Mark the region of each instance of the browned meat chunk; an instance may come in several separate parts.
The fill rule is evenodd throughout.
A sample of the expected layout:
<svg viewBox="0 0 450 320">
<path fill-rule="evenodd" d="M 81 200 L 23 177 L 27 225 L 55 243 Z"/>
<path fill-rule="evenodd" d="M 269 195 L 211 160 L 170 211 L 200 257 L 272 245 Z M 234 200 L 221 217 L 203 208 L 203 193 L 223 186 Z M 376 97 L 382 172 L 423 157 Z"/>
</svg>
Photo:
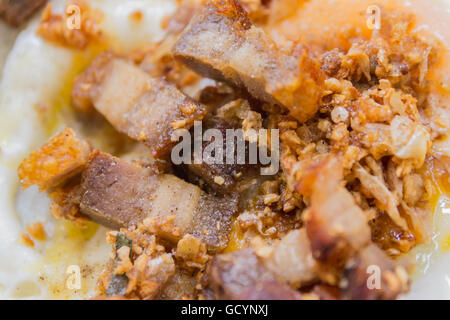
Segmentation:
<svg viewBox="0 0 450 320">
<path fill-rule="evenodd" d="M 116 229 L 126 226 L 135 224 L 143 220 L 152 209 L 152 202 L 148 200 L 152 198 L 158 182 L 156 176 L 151 172 L 106 154 L 97 152 L 90 160 L 82 174 L 82 194 L 80 207 L 83 213 L 87 215 L 93 220 L 103 225 Z"/>
<path fill-rule="evenodd" d="M 74 86 L 72 90 L 72 102 L 77 111 L 86 112 L 92 111 L 93 107 L 93 98 L 101 93 L 95 92 L 100 90 L 98 85 L 102 82 L 106 75 L 107 66 L 116 56 L 112 51 L 106 51 L 96 56 L 88 68 L 82 73 L 75 78 Z"/>
<path fill-rule="evenodd" d="M 344 272 L 346 286 L 341 293 L 341 298 L 346 299 L 370 300 L 375 299 L 395 299 L 401 293 L 406 291 L 408 287 L 408 275 L 404 267 L 398 265 L 391 259 L 387 256 L 385 252 L 372 243 L 361 251 L 359 255 Z"/>
<path fill-rule="evenodd" d="M 237 128 L 237 126 L 234 126 L 228 121 L 223 118 L 217 117 L 212 117 L 203 122 L 203 129 L 216 129 L 221 132 L 223 139 L 222 149 L 223 151 L 223 156 L 222 163 L 208 163 L 208 159 L 204 158 L 201 164 L 192 163 L 187 165 L 187 169 L 194 174 L 194 177 L 190 177 L 193 182 L 197 182 L 198 179 L 202 179 L 211 189 L 220 194 L 229 194 L 238 192 L 237 187 L 239 183 L 252 178 L 259 174 L 257 165 L 245 164 L 238 164 L 237 150 L 238 146 L 235 138 L 234 143 L 234 148 L 235 152 L 233 156 L 233 160 L 231 164 L 228 164 L 226 160 L 227 152 L 226 130 Z M 211 140 L 203 143 L 202 148 L 202 152 L 213 142 Z M 248 143 L 244 141 L 245 145 L 245 154 L 247 160 L 248 158 Z"/>
<path fill-rule="evenodd" d="M 231 218 L 236 209 L 236 203 L 225 198 L 217 198 L 206 194 L 197 187 L 171 175 L 155 175 L 150 169 L 142 168 L 106 154 L 98 152 L 92 157 L 83 173 L 81 186 L 83 191 L 80 205 L 82 212 L 101 224 L 114 228 L 125 227 L 136 224 L 147 217 L 164 217 L 175 216 L 174 225 L 180 229 L 182 234 L 189 233 L 204 241 L 209 251 L 216 251 L 226 246 L 228 241 L 228 235 L 231 229 Z"/>
<path fill-rule="evenodd" d="M 46 0 L 0 0 L 0 18 L 4 19 L 7 23 L 16 27 L 22 25 L 29 18 L 40 8 L 48 1 Z"/>
<path fill-rule="evenodd" d="M 76 137 L 75 132 L 70 128 L 68 128 L 53 137 L 39 149 L 31 153 L 28 158 L 21 163 L 18 169 L 18 174 L 23 188 L 27 188 L 34 184 L 39 186 L 40 190 L 45 190 L 55 186 L 82 171 L 89 158 L 91 151 L 91 146 L 87 142 Z"/>
<path fill-rule="evenodd" d="M 120 58 L 115 58 L 113 54 L 106 52 L 99 55 L 85 72 L 77 78 L 72 94 L 74 105 L 81 110 L 89 110 L 91 104 L 119 131 L 136 140 L 143 141 L 151 150 L 154 157 L 162 157 L 167 154 L 174 143 L 172 136 L 175 129 L 187 129 L 191 128 L 195 120 L 201 120 L 206 113 L 206 108 L 180 92 L 175 86 L 162 79 L 153 78 L 132 63 Z"/>
<path fill-rule="evenodd" d="M 203 240 L 206 244 L 209 251 L 216 251 L 224 248 L 227 246 L 231 229 L 231 221 L 233 214 L 237 212 L 237 201 L 233 198 L 220 198 L 209 195 L 201 191 L 199 200 L 194 212 L 193 218 L 189 227 L 186 231 L 192 234 L 196 237 Z"/>
<path fill-rule="evenodd" d="M 174 56 L 201 75 L 222 81 L 226 81 L 235 86 L 246 88 L 254 97 L 272 104 L 281 104 L 290 110 L 292 115 L 300 121 L 305 121 L 315 114 L 318 109 L 318 102 L 320 94 L 320 68 L 317 63 L 313 63 L 306 53 L 290 55 L 277 49 L 275 43 L 260 29 L 252 25 L 243 8 L 234 0 L 221 0 L 208 3 L 200 13 L 192 19 L 190 24 L 173 47 Z"/>
<path fill-rule="evenodd" d="M 312 185 L 311 206 L 307 213 L 306 222 L 306 228 L 311 244 L 315 258 L 324 263 L 337 267 L 343 264 L 352 251 L 357 251 L 365 246 L 370 242 L 371 236 L 369 227 L 364 213 L 356 203 L 353 197 L 341 184 L 343 177 L 343 170 L 341 161 L 337 158 L 329 157 L 318 165 L 314 172 L 315 180 Z"/>
<path fill-rule="evenodd" d="M 213 291 L 216 299 L 300 299 L 300 294 L 286 285 L 276 281 L 274 276 L 271 271 L 267 269 L 254 252 L 253 249 L 248 248 L 228 254 L 224 254 L 216 256 L 207 267 L 207 278 L 208 288 Z"/>
</svg>

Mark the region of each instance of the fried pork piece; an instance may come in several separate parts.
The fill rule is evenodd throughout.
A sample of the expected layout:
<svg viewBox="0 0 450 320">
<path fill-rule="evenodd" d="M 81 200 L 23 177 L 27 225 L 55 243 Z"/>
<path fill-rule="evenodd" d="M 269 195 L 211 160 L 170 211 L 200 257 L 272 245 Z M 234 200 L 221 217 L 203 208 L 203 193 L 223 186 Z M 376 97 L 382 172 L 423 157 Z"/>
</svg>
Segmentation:
<svg viewBox="0 0 450 320">
<path fill-rule="evenodd" d="M 351 262 L 344 272 L 345 282 L 345 286 L 341 292 L 341 299 L 371 300 L 376 299 L 395 299 L 400 293 L 405 292 L 408 288 L 408 275 L 404 267 L 397 264 L 387 256 L 385 252 L 374 244 L 371 244 L 362 250 L 356 259 Z"/>
<path fill-rule="evenodd" d="M 31 153 L 28 158 L 21 163 L 18 169 L 18 173 L 22 187 L 26 189 L 32 185 L 38 185 L 41 191 L 54 187 L 73 176 L 82 171 L 89 158 L 91 151 L 91 147 L 89 143 L 76 137 L 75 133 L 70 127 L 63 131 L 52 138 L 38 150 Z"/>
<path fill-rule="evenodd" d="M 201 120 L 206 113 L 206 108 L 180 92 L 175 86 L 162 79 L 153 78 L 132 63 L 116 57 L 111 52 L 104 52 L 96 57 L 90 67 L 76 79 L 72 94 L 73 102 L 78 109 L 86 111 L 93 105 L 117 130 L 136 140 L 144 142 L 151 150 L 154 157 L 162 157 L 170 151 L 170 147 L 175 143 L 171 137 L 175 129 L 188 129 L 192 127 L 194 120 Z"/>
<path fill-rule="evenodd" d="M 307 175 L 312 180 L 311 185 L 311 205 L 305 217 L 307 233 L 313 250 L 314 257 L 319 261 L 325 264 L 339 268 L 345 263 L 346 259 L 354 253 L 363 248 L 371 241 L 371 235 L 366 216 L 362 210 L 356 203 L 352 195 L 341 184 L 343 180 L 343 171 L 342 164 L 339 158 L 329 156 L 328 158 L 313 167 Z"/>
<path fill-rule="evenodd" d="M 301 299 L 301 295 L 290 287 L 276 280 L 272 272 L 266 268 L 255 253 L 253 249 L 248 248 L 228 254 L 217 255 L 208 266 L 206 280 L 207 284 L 207 288 L 213 292 L 216 299 L 230 299 L 234 300 L 243 299 Z"/>
<path fill-rule="evenodd" d="M 191 20 L 190 24 L 175 44 L 172 51 L 175 57 L 195 71 L 204 76 L 227 82 L 237 87 L 246 88 L 254 97 L 272 104 L 284 105 L 298 121 L 305 121 L 314 115 L 318 109 L 318 102 L 320 94 L 320 87 L 321 71 L 317 64 L 304 52 L 289 55 L 277 49 L 275 43 L 260 29 L 252 25 L 243 8 L 234 0 L 219 0 L 209 2 L 198 15 Z"/>
<path fill-rule="evenodd" d="M 258 166 L 249 164 L 238 164 L 237 150 L 238 148 L 237 138 L 233 143 L 235 152 L 232 163 L 227 163 L 227 147 L 226 130 L 238 128 L 225 119 L 220 117 L 211 117 L 203 122 L 203 126 L 204 130 L 211 129 L 216 129 L 221 132 L 223 139 L 222 149 L 223 153 L 222 164 L 212 162 L 208 163 L 208 159 L 204 158 L 202 163 L 198 164 L 194 163 L 194 158 L 190 164 L 186 165 L 188 171 L 188 175 L 194 183 L 197 180 L 201 179 L 212 189 L 219 194 L 230 194 L 238 192 L 238 184 L 255 177 L 257 173 Z M 212 141 L 203 142 L 202 149 L 202 153 L 207 147 L 211 148 Z M 248 160 L 248 143 L 243 141 L 245 145 L 245 156 Z"/>
<path fill-rule="evenodd" d="M 151 200 L 158 183 L 157 176 L 149 169 L 143 168 L 133 165 L 104 153 L 96 152 L 90 160 L 82 174 L 81 189 L 81 198 L 80 207 L 83 213 L 87 215 L 93 220 L 108 227 L 115 229 L 135 224 L 143 220 L 152 208 L 152 204 Z"/>
<path fill-rule="evenodd" d="M 317 279 L 317 264 L 312 255 L 310 244 L 305 229 L 291 231 L 279 241 L 271 245 L 266 244 L 261 238 L 255 238 L 252 242 L 252 247 L 229 254 L 218 255 L 212 260 L 207 270 L 208 288 L 214 291 L 216 298 L 235 299 L 297 299 L 301 298 L 300 294 L 291 288 L 309 284 Z"/>
<path fill-rule="evenodd" d="M 47 0 L 0 0 L 0 18 L 1 18 L 11 25 L 17 27 L 21 25 L 27 21 L 33 14 L 47 2 Z"/>
<path fill-rule="evenodd" d="M 179 237 L 173 236 L 168 239 L 177 241 L 182 235 L 189 233 L 204 241 L 209 251 L 215 251 L 225 247 L 228 241 L 228 237 L 231 227 L 231 218 L 236 209 L 236 203 L 226 198 L 217 198 L 204 193 L 196 186 L 188 183 L 172 175 L 157 175 L 147 168 L 143 168 L 103 153 L 98 152 L 92 156 L 83 173 L 81 185 L 82 193 L 80 207 L 82 212 L 101 224 L 114 228 L 126 227 L 134 225 L 146 218 L 165 218 L 174 217 L 174 226 L 180 229 Z"/>
<path fill-rule="evenodd" d="M 309 169 L 304 180 L 309 180 L 311 184 L 311 205 L 306 214 L 306 229 L 311 245 L 314 257 L 319 263 L 319 276 L 323 281 L 333 284 L 340 284 L 342 298 L 353 299 L 391 299 L 407 289 L 408 276 L 405 270 L 388 257 L 384 251 L 371 242 L 371 234 L 366 215 L 356 203 L 352 195 L 342 186 L 343 178 L 343 171 L 340 157 L 329 157 Z M 374 269 L 380 273 L 381 280 L 373 284 L 375 288 L 369 288 L 368 283 Z"/>
</svg>

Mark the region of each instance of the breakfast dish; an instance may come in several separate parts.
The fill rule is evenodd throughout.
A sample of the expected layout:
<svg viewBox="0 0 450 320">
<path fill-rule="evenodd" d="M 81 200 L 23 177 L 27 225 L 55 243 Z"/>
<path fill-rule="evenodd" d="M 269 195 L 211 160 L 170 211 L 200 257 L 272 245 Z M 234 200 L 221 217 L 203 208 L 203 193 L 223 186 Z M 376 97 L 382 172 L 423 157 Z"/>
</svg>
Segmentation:
<svg viewBox="0 0 450 320">
<path fill-rule="evenodd" d="M 438 281 L 448 276 L 450 225 L 448 204 L 450 149 L 448 137 L 450 124 L 448 2 L 438 1 L 427 7 L 424 1 L 352 1 L 242 0 L 128 1 L 110 0 L 28 1 L 0 1 L 0 18 L 11 26 L 1 25 L 8 34 L 13 26 L 22 28 L 5 60 L 0 83 L 0 195 L 0 296 L 8 298 L 95 299 L 350 299 L 450 298 L 450 286 Z"/>
</svg>

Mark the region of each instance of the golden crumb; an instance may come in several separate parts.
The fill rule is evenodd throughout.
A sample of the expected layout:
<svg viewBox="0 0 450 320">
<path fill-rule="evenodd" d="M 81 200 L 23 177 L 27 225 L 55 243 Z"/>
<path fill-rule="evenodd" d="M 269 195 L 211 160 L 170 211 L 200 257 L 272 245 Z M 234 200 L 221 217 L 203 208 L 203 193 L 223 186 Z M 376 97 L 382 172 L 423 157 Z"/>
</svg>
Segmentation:
<svg viewBox="0 0 450 320">
<path fill-rule="evenodd" d="M 207 253 L 206 247 L 204 243 L 199 239 L 189 234 L 187 234 L 178 242 L 176 252 L 176 257 L 183 260 L 186 266 L 190 268 L 196 268 L 203 269 L 211 257 Z"/>
<path fill-rule="evenodd" d="M 279 201 L 280 197 L 279 195 L 272 193 L 264 195 L 264 203 L 265 205 L 269 205 L 274 203 L 278 201 Z"/>
<path fill-rule="evenodd" d="M 176 120 L 170 123 L 170 125 L 174 130 L 179 129 L 186 126 L 187 122 L 188 124 L 188 119 L 183 119 L 179 120 Z"/>
<path fill-rule="evenodd" d="M 130 20 L 137 23 L 141 22 L 143 18 L 143 13 L 140 11 L 139 10 L 132 12 L 129 16 Z"/>
<path fill-rule="evenodd" d="M 219 176 L 215 176 L 214 178 L 214 182 L 219 185 L 223 185 L 225 181 L 223 177 Z"/>
<path fill-rule="evenodd" d="M 185 114 L 187 115 L 191 115 L 195 112 L 196 108 L 196 105 L 192 103 L 188 103 L 186 104 L 182 104 L 184 105 L 180 106 L 180 110 Z"/>
<path fill-rule="evenodd" d="M 140 131 L 139 134 L 139 138 L 137 138 L 141 141 L 145 141 L 147 139 L 147 135 L 146 134 L 144 131 Z"/>
<path fill-rule="evenodd" d="M 133 266 L 133 265 L 130 259 L 130 248 L 127 246 L 122 246 L 121 248 L 117 250 L 117 256 L 118 260 L 117 265 L 113 272 L 115 273 L 113 274 L 122 274 L 129 271 Z"/>
<path fill-rule="evenodd" d="M 141 228 L 154 234 L 161 238 L 169 240 L 174 242 L 178 241 L 181 237 L 181 229 L 175 226 L 174 223 L 175 218 L 173 215 L 166 218 L 162 217 L 149 217 L 145 218 L 140 226 Z"/>
<path fill-rule="evenodd" d="M 75 132 L 70 128 L 66 128 L 65 130 L 53 137 L 39 149 L 31 153 L 28 158 L 21 163 L 18 169 L 18 174 L 23 188 L 25 189 L 33 185 L 38 185 L 41 190 L 45 190 L 58 184 L 64 180 L 80 172 L 89 158 L 91 151 L 91 147 L 87 142 L 76 137 Z"/>
<path fill-rule="evenodd" d="M 41 241 L 46 239 L 46 234 L 43 226 L 41 222 L 35 222 L 35 223 L 28 225 L 26 229 L 27 229 L 28 234 L 30 234 L 30 236 L 37 240 L 41 240 Z"/>
<path fill-rule="evenodd" d="M 28 234 L 24 233 L 21 236 L 21 242 L 25 245 L 30 247 L 34 247 L 34 241 L 30 238 Z"/>
</svg>

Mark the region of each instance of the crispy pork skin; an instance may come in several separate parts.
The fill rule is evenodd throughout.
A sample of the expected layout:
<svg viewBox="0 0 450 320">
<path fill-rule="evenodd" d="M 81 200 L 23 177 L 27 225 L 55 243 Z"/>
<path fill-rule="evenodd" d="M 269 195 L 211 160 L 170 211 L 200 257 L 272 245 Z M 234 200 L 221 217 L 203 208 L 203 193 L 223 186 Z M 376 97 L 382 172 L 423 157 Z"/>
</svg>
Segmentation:
<svg viewBox="0 0 450 320">
<path fill-rule="evenodd" d="M 134 225 L 148 217 L 157 217 L 166 218 L 174 215 L 174 225 L 180 229 L 182 234 L 189 233 L 203 240 L 209 251 L 215 251 L 225 247 L 228 242 L 228 235 L 231 229 L 231 218 L 237 207 L 234 200 L 226 198 L 217 198 L 207 194 L 197 187 L 169 174 L 157 175 L 151 169 L 143 168 L 103 153 L 98 152 L 92 156 L 83 173 L 81 182 L 82 194 L 80 206 L 82 212 L 101 224 L 117 229 Z"/>
<path fill-rule="evenodd" d="M 23 160 L 18 169 L 19 178 L 23 188 L 27 188 L 33 185 L 39 186 L 40 190 L 45 190 L 54 187 L 82 171 L 89 158 L 91 151 L 91 147 L 89 143 L 77 137 L 71 128 L 67 128 L 53 137 L 39 149 L 31 153 L 27 159 Z"/>
<path fill-rule="evenodd" d="M 0 0 L 0 17 L 6 22 L 11 25 L 16 27 L 20 26 L 24 23 L 40 8 L 48 1 L 46 0 Z"/>
<path fill-rule="evenodd" d="M 167 154 L 174 143 L 172 136 L 175 129 L 190 129 L 195 120 L 201 120 L 206 113 L 206 108 L 185 95 L 172 84 L 162 79 L 153 78 L 129 61 L 115 57 L 111 52 L 105 52 L 96 57 L 90 67 L 76 79 L 72 94 L 74 106 L 79 109 L 86 111 L 93 105 L 117 130 L 136 140 L 144 142 L 150 149 L 154 157 L 162 157 Z"/>
<path fill-rule="evenodd" d="M 210 1 L 200 13 L 193 18 L 174 46 L 172 52 L 176 58 L 201 75 L 229 83 L 237 87 L 245 87 L 254 97 L 272 104 L 281 104 L 290 110 L 292 115 L 300 121 L 304 121 L 313 116 L 318 109 L 318 101 L 320 94 L 321 68 L 311 60 L 305 52 L 298 54 L 291 55 L 277 49 L 276 44 L 259 28 L 252 25 L 244 10 L 237 1 L 233 0 Z"/>
</svg>

